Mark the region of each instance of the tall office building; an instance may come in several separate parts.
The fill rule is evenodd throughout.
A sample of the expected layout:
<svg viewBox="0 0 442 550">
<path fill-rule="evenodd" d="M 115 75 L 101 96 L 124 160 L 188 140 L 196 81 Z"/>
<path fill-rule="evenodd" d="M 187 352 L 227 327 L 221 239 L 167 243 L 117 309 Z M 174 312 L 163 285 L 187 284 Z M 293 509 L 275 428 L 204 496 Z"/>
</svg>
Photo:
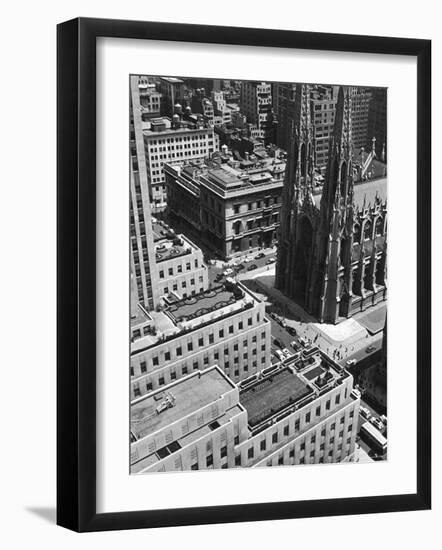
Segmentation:
<svg viewBox="0 0 442 550">
<path fill-rule="evenodd" d="M 268 143 L 274 141 L 274 118 L 272 100 L 272 87 L 271 83 L 251 81 L 243 81 L 241 86 L 240 103 L 240 110 L 242 114 L 246 116 L 248 121 L 256 126 L 258 133 L 258 137 Z"/>
<path fill-rule="evenodd" d="M 173 300 L 161 311 L 150 312 L 154 324 L 150 334 L 134 342 L 131 347 L 131 398 L 133 399 L 157 389 L 183 377 L 195 370 L 202 370 L 217 364 L 235 382 L 239 382 L 269 365 L 271 360 L 270 353 L 270 323 L 265 316 L 265 304 L 243 285 L 228 281 L 223 284 L 189 296 L 180 300 Z"/>
<path fill-rule="evenodd" d="M 131 469 L 133 473 L 307 464 L 333 463 L 351 460 L 354 453 L 360 398 L 352 392 L 353 378 L 349 373 L 316 348 L 310 348 L 283 363 L 266 368 L 239 385 L 235 384 L 216 366 L 192 373 L 132 402 L 131 407 Z"/>
<path fill-rule="evenodd" d="M 274 108 L 278 123 L 276 133 L 276 144 L 287 152 L 291 139 L 292 126 L 293 124 L 295 113 L 296 89 L 296 84 L 292 83 L 275 83 L 273 86 L 273 90 Z"/>
<path fill-rule="evenodd" d="M 142 128 L 141 107 L 139 99 L 138 76 L 131 76 L 130 83 L 130 236 L 131 248 L 130 252 L 131 276 L 136 288 L 138 300 L 145 308 L 152 309 L 157 305 L 159 298 L 155 262 L 153 240 L 151 229 L 152 222 L 151 217 L 148 180 Z"/>
<path fill-rule="evenodd" d="M 377 158 L 385 162 L 387 155 L 387 88 L 376 88 L 378 89 L 373 89 L 368 111 L 368 119 L 367 142 L 366 146 L 369 151 L 372 146 L 372 139 L 376 138 L 375 147 Z"/>
</svg>

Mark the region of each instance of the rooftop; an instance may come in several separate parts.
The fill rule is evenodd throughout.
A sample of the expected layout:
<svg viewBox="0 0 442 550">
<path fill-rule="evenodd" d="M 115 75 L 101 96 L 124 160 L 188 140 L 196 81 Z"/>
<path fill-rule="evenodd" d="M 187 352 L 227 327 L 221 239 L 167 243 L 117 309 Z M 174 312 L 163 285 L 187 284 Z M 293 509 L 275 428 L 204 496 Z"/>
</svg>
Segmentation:
<svg viewBox="0 0 442 550">
<path fill-rule="evenodd" d="M 198 371 L 169 385 L 163 389 L 150 394 L 134 402 L 131 406 L 131 431 L 137 440 L 164 428 L 179 420 L 187 417 L 203 407 L 215 402 L 228 391 L 232 390 L 235 386 L 217 366 L 202 371 Z M 168 407 L 163 404 L 169 402 Z"/>
<path fill-rule="evenodd" d="M 313 391 L 298 375 L 293 373 L 290 368 L 286 368 L 273 375 L 271 374 L 259 382 L 243 392 L 240 397 L 240 402 L 246 409 L 248 413 L 248 423 L 252 427 L 286 407 L 288 405 L 297 401 L 306 396 Z"/>
<path fill-rule="evenodd" d="M 174 322 L 178 323 L 196 318 L 207 314 L 213 311 L 221 309 L 233 304 L 244 297 L 244 292 L 234 285 L 227 284 L 210 289 L 203 292 L 183 299 L 176 302 L 167 308 L 167 312 Z"/>
<path fill-rule="evenodd" d="M 354 185 L 354 202 L 361 210 L 365 204 L 366 209 L 369 205 L 373 206 L 375 203 L 376 197 L 380 198 L 383 203 L 387 200 L 387 178 L 379 178 Z M 318 208 L 320 207 L 321 195 L 320 193 L 314 196 L 315 203 Z"/>
<path fill-rule="evenodd" d="M 269 425 L 274 419 L 285 415 L 315 399 L 318 395 L 328 391 L 343 379 L 349 376 L 348 372 L 323 353 L 317 347 L 313 347 L 276 365 L 265 370 L 251 382 L 242 387 L 240 393 L 240 402 L 248 412 L 248 420 L 249 428 L 256 433 Z"/>
</svg>

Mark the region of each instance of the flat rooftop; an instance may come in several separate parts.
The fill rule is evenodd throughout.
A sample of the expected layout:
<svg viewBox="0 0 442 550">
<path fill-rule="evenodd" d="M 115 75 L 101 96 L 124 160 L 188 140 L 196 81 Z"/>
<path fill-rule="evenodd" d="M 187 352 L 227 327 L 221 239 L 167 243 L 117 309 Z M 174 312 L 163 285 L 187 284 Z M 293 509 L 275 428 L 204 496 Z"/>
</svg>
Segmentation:
<svg viewBox="0 0 442 550">
<path fill-rule="evenodd" d="M 193 319 L 207 314 L 213 311 L 232 305 L 240 299 L 244 297 L 244 293 L 238 287 L 223 285 L 205 291 L 201 293 L 188 297 L 176 302 L 168 307 L 166 311 L 175 323 Z"/>
<path fill-rule="evenodd" d="M 240 394 L 240 403 L 244 406 L 248 413 L 248 423 L 252 427 L 293 403 L 314 392 L 298 375 L 294 373 L 287 367 L 273 375 L 269 375 L 257 384 L 252 386 Z"/>
<path fill-rule="evenodd" d="M 188 254 L 192 252 L 192 248 L 182 238 L 177 236 L 176 238 L 172 239 L 168 239 L 161 243 L 156 245 L 155 254 L 155 258 L 157 263 L 159 263 L 170 259 L 179 257 Z"/>
<path fill-rule="evenodd" d="M 185 418 L 203 407 L 215 402 L 228 391 L 232 390 L 236 386 L 216 367 L 196 372 L 169 385 L 162 390 L 150 394 L 146 397 L 131 405 L 131 431 L 137 440 L 164 428 L 180 419 Z M 160 412 L 156 411 L 167 396 L 172 396 L 173 406 L 166 408 Z"/>
</svg>

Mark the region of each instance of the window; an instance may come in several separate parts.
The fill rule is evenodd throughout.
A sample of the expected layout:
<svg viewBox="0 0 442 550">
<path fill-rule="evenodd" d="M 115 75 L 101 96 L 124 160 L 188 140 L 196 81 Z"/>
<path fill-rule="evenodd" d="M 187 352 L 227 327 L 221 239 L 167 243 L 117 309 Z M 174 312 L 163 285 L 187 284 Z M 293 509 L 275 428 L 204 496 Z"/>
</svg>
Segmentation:
<svg viewBox="0 0 442 550">
<path fill-rule="evenodd" d="M 213 454 L 211 454 L 206 457 L 206 466 L 209 467 L 213 465 Z"/>
<path fill-rule="evenodd" d="M 234 438 L 234 445 L 238 445 L 239 443 L 239 435 L 236 435 Z"/>
<path fill-rule="evenodd" d="M 219 331 L 219 337 L 222 338 L 224 337 L 224 330 L 222 329 L 220 330 Z"/>
<path fill-rule="evenodd" d="M 177 266 L 177 271 L 178 273 L 182 273 L 182 266 L 180 265 Z"/>
<path fill-rule="evenodd" d="M 336 424 L 334 421 L 330 426 L 330 430 L 335 430 Z"/>
<path fill-rule="evenodd" d="M 152 390 L 153 388 L 152 384 L 153 383 L 150 382 L 146 383 L 146 389 L 148 392 Z"/>
<path fill-rule="evenodd" d="M 187 347 L 188 351 L 192 351 L 193 349 L 193 343 L 191 342 L 190 341 L 187 345 Z"/>
<path fill-rule="evenodd" d="M 238 329 L 241 330 L 243 329 L 243 323 L 242 321 L 238 323 Z"/>
<path fill-rule="evenodd" d="M 173 274 L 173 268 L 169 268 L 168 271 L 169 276 L 172 276 Z"/>
<path fill-rule="evenodd" d="M 170 360 L 171 356 L 170 357 L 170 352 L 165 352 L 165 360 L 168 361 Z"/>
<path fill-rule="evenodd" d="M 330 408 L 330 400 L 327 400 L 326 405 L 326 410 L 329 410 Z"/>
<path fill-rule="evenodd" d="M 152 359 L 152 363 L 154 366 L 158 366 L 159 364 L 159 360 L 158 356 L 154 356 Z"/>
<path fill-rule="evenodd" d="M 182 374 L 185 375 L 188 373 L 188 368 L 187 366 L 183 366 L 182 369 Z"/>
<path fill-rule="evenodd" d="M 294 427 L 295 431 L 298 431 L 300 427 L 300 421 L 298 418 L 295 422 L 295 423 Z"/>
<path fill-rule="evenodd" d="M 350 424 L 348 427 L 348 431 L 351 431 L 353 426 L 353 424 Z"/>
<path fill-rule="evenodd" d="M 162 278 L 164 278 L 164 270 L 161 270 L 159 273 L 159 277 Z"/>
<path fill-rule="evenodd" d="M 314 444 L 316 441 L 316 435 L 313 435 L 311 438 L 311 444 Z"/>
<path fill-rule="evenodd" d="M 319 416 L 320 414 L 320 407 L 319 405 L 316 409 L 316 416 Z"/>
<path fill-rule="evenodd" d="M 182 347 L 180 346 L 176 348 L 176 355 L 178 356 L 182 356 Z"/>
<path fill-rule="evenodd" d="M 278 435 L 276 431 L 275 433 L 272 434 L 272 442 L 273 444 L 277 443 L 278 439 Z"/>
<path fill-rule="evenodd" d="M 340 402 L 340 394 L 337 394 L 335 399 L 335 403 L 337 406 Z"/>
<path fill-rule="evenodd" d="M 170 375 L 171 379 L 171 380 L 175 380 L 176 378 L 176 372 L 174 371 L 172 371 Z"/>
<path fill-rule="evenodd" d="M 290 426 L 286 425 L 283 430 L 283 434 L 284 436 L 288 436 L 289 434 L 289 427 Z"/>
<path fill-rule="evenodd" d="M 305 450 L 305 442 L 302 442 L 300 446 L 300 450 L 302 451 Z"/>
<path fill-rule="evenodd" d="M 260 443 L 260 449 L 261 451 L 265 451 L 266 449 L 266 441 L 264 438 Z"/>
<path fill-rule="evenodd" d="M 198 340 L 198 345 L 201 347 L 203 347 L 204 343 L 204 341 L 202 337 L 201 336 Z"/>
<path fill-rule="evenodd" d="M 234 345 L 234 349 L 233 347 L 234 351 L 238 351 L 238 343 L 237 343 L 235 344 Z"/>
<path fill-rule="evenodd" d="M 193 369 L 196 370 L 198 369 L 198 361 L 194 361 L 193 364 Z"/>
<path fill-rule="evenodd" d="M 221 446 L 220 454 L 221 458 L 223 458 L 227 456 L 227 446 L 223 446 L 222 448 Z"/>
<path fill-rule="evenodd" d="M 198 463 L 195 463 L 191 465 L 191 470 L 198 470 Z"/>
<path fill-rule="evenodd" d="M 305 422 L 308 423 L 309 423 L 311 418 L 311 414 L 312 413 L 308 412 L 305 417 Z"/>
<path fill-rule="evenodd" d="M 254 455 L 254 447 L 250 447 L 248 450 L 248 459 L 253 459 Z"/>
<path fill-rule="evenodd" d="M 133 376 L 134 376 L 134 369 L 132 365 L 130 368 L 130 375 Z"/>
<path fill-rule="evenodd" d="M 230 325 L 229 328 L 229 333 L 232 334 L 233 334 L 234 330 L 234 329 L 233 325 Z"/>
<path fill-rule="evenodd" d="M 240 466 L 241 464 L 241 456 L 240 454 L 236 456 L 235 457 L 235 466 Z"/>
<path fill-rule="evenodd" d="M 209 334 L 209 344 L 213 344 L 214 342 L 214 336 L 213 334 Z"/>
<path fill-rule="evenodd" d="M 159 382 L 160 387 L 162 384 L 163 386 L 165 382 L 164 377 L 160 377 L 158 382 Z"/>
</svg>

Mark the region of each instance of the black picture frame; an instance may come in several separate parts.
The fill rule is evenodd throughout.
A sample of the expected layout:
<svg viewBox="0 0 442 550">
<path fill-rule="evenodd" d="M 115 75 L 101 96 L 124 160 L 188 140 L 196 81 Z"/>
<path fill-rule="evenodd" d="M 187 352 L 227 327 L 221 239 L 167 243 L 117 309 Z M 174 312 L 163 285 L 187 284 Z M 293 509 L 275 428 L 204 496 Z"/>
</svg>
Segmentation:
<svg viewBox="0 0 442 550">
<path fill-rule="evenodd" d="M 59 24 L 57 30 L 57 119 L 58 238 L 57 245 L 57 364 L 57 524 L 78 532 L 281 519 L 430 509 L 431 502 L 431 283 L 431 41 L 404 38 L 346 35 L 168 23 L 79 18 Z M 108 37 L 291 48 L 330 51 L 405 55 L 417 58 L 417 221 L 417 493 L 368 497 L 218 506 L 109 513 L 96 513 L 96 257 L 96 41 L 97 37 Z"/>
</svg>

